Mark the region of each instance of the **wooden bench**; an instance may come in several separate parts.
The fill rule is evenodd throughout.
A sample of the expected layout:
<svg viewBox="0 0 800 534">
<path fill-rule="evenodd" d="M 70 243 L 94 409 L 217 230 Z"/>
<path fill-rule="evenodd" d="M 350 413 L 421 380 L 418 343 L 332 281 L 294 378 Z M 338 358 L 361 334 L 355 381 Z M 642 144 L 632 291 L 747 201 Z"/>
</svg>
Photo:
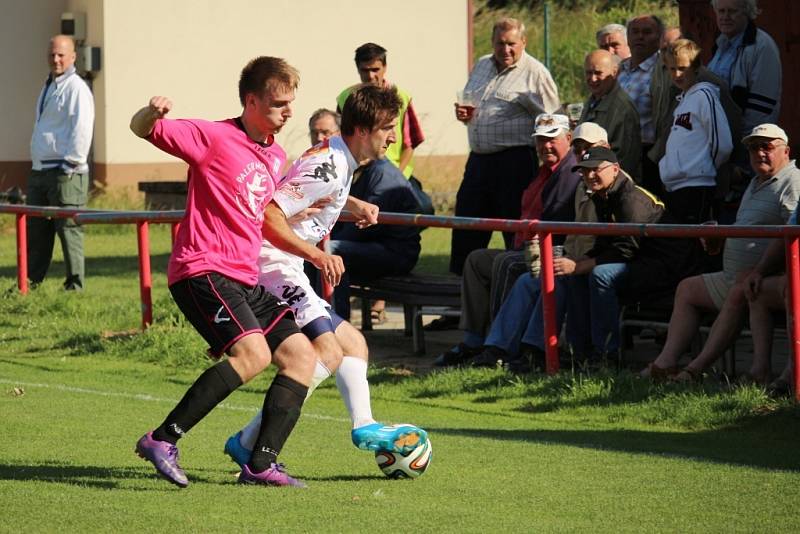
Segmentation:
<svg viewBox="0 0 800 534">
<path fill-rule="evenodd" d="M 405 275 L 380 277 L 364 284 L 350 283 L 351 294 L 362 299 L 362 330 L 372 330 L 369 300 L 383 300 L 404 304 L 404 334 L 412 336 L 415 355 L 425 355 L 424 331 L 422 325 L 422 315 L 460 315 L 461 295 L 460 277 L 453 275 L 440 275 L 417 273 Z"/>
</svg>

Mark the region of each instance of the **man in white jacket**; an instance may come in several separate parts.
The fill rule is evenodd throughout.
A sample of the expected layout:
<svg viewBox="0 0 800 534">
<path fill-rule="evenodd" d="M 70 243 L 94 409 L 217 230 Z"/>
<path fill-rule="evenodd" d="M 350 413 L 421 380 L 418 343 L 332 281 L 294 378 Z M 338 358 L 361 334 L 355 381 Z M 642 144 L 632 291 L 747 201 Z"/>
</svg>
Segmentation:
<svg viewBox="0 0 800 534">
<path fill-rule="evenodd" d="M 37 100 L 35 120 L 30 146 L 31 150 L 32 170 L 28 180 L 27 191 L 29 205 L 79 208 L 87 204 L 89 169 L 87 160 L 91 144 L 94 119 L 94 103 L 90 89 L 77 73 L 74 64 L 76 59 L 75 44 L 71 37 L 57 34 L 50 40 L 48 54 L 50 73 Z M 81 290 L 84 283 L 83 229 L 70 219 L 52 219 L 29 217 L 28 222 L 29 279 L 35 284 L 41 283 L 49 270 L 56 233 L 61 242 L 66 270 L 65 290 Z"/>
<path fill-rule="evenodd" d="M 707 82 L 697 82 L 697 74 L 700 67 L 700 48 L 691 40 L 679 39 L 668 46 L 664 54 L 664 60 L 669 70 L 673 83 L 683 92 L 678 96 L 679 102 L 673 114 L 673 123 L 667 141 L 665 154 L 659 163 L 660 175 L 665 189 L 664 200 L 667 208 L 680 223 L 697 224 L 710 218 L 718 168 L 728 160 L 733 148 L 732 138 L 726 116 L 720 101 L 719 87 Z"/>
</svg>

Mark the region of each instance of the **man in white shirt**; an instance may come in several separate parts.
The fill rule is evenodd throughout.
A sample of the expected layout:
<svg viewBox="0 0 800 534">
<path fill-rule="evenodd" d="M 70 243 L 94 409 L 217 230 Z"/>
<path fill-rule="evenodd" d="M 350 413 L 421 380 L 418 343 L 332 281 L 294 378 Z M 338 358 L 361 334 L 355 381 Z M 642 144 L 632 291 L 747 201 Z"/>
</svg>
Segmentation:
<svg viewBox="0 0 800 534">
<path fill-rule="evenodd" d="M 86 204 L 88 193 L 88 155 L 91 144 L 94 119 L 94 102 L 90 89 L 75 71 L 75 44 L 71 37 L 57 34 L 50 41 L 48 55 L 50 74 L 37 100 L 34 128 L 31 140 L 32 169 L 27 186 L 27 201 L 29 205 L 81 208 Z M 83 229 L 70 219 L 50 219 L 31 217 L 27 219 L 29 276 L 33 284 L 40 284 L 46 276 L 51 261 L 55 234 L 60 238 L 66 269 L 65 290 L 81 290 L 84 284 Z"/>
</svg>

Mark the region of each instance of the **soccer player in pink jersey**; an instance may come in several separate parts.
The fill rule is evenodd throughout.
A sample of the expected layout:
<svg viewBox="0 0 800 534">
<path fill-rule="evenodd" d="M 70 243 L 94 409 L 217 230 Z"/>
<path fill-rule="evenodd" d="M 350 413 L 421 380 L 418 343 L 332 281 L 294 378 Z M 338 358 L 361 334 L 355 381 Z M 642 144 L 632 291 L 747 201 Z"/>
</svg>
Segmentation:
<svg viewBox="0 0 800 534">
<path fill-rule="evenodd" d="M 264 215 L 274 195 L 286 154 L 273 138 L 292 115 L 292 104 L 299 81 L 298 72 L 281 58 L 256 57 L 243 68 L 239 83 L 239 96 L 244 109 L 239 117 L 216 122 L 190 119 L 170 120 L 163 118 L 173 107 L 169 98 L 156 96 L 130 120 L 132 131 L 162 150 L 189 163 L 187 206 L 168 265 L 168 281 L 171 294 L 187 319 L 209 344 L 211 356 L 230 356 L 203 372 L 161 424 L 138 441 L 135 452 L 153 464 L 160 475 L 180 487 L 188 486 L 188 478 L 178 463 L 177 441 L 231 393 L 274 362 L 279 370 L 263 402 L 264 415 L 252 456 L 239 475 L 239 483 L 305 487 L 302 482 L 288 475 L 276 458 L 299 417 L 315 365 L 315 353 L 308 339 L 300 332 L 290 307 L 257 284 L 258 274 L 257 263 L 262 240 Z M 328 255 L 294 235 L 285 218 L 272 218 L 269 232 L 281 246 L 313 263 L 336 286 L 344 269 L 341 257 Z"/>
</svg>

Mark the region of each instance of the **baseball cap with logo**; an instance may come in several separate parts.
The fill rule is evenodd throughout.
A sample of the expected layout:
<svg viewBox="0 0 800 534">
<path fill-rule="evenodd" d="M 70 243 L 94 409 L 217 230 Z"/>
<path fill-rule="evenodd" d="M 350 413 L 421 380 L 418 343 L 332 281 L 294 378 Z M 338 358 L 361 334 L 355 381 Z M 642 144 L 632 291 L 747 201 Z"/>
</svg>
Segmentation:
<svg viewBox="0 0 800 534">
<path fill-rule="evenodd" d="M 604 128 L 597 124 L 592 122 L 583 122 L 577 126 L 573 132 L 573 140 L 580 139 L 590 144 L 596 144 L 602 142 L 608 143 L 608 139 L 607 132 Z"/>
<path fill-rule="evenodd" d="M 539 136 L 552 138 L 570 131 L 569 119 L 566 115 L 543 113 L 537 116 L 535 120 L 533 137 Z"/>
<path fill-rule="evenodd" d="M 591 147 L 581 157 L 581 158 L 571 170 L 574 172 L 581 168 L 596 168 L 607 162 L 614 163 L 618 163 L 618 159 L 615 153 L 611 149 L 604 147 Z"/>
<path fill-rule="evenodd" d="M 751 133 L 742 139 L 742 143 L 746 144 L 754 138 L 780 139 L 785 143 L 788 143 L 788 137 L 785 131 L 781 128 L 774 124 L 766 123 L 754 127 Z"/>
</svg>

